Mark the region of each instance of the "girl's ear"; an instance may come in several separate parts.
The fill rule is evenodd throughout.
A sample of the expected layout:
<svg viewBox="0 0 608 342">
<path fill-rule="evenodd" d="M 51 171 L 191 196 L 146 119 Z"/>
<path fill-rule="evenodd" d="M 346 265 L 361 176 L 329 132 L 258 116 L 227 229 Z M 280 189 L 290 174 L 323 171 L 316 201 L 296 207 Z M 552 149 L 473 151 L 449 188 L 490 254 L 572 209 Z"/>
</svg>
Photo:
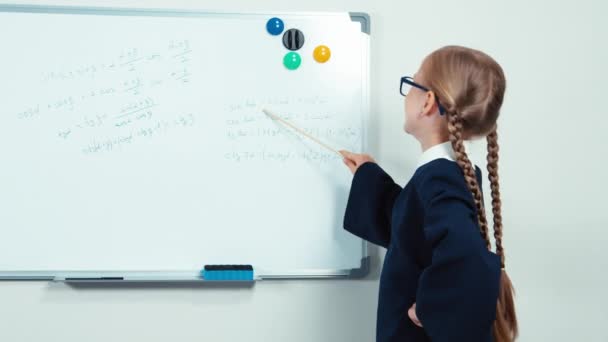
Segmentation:
<svg viewBox="0 0 608 342">
<path fill-rule="evenodd" d="M 427 91 L 425 94 L 425 100 L 424 105 L 421 112 L 422 115 L 434 115 L 439 109 L 437 105 L 436 97 L 433 91 Z"/>
</svg>

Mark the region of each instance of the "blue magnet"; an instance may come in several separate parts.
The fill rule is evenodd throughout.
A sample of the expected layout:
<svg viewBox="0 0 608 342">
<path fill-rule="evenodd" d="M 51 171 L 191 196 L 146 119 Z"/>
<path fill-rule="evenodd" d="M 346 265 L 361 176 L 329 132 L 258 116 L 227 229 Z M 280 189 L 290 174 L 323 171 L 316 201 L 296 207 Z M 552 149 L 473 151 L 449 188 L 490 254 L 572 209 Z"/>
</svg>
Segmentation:
<svg viewBox="0 0 608 342">
<path fill-rule="evenodd" d="M 283 32 L 284 28 L 284 24 L 282 20 L 278 18 L 275 17 L 268 20 L 266 27 L 268 32 L 272 35 L 279 35 Z"/>
</svg>

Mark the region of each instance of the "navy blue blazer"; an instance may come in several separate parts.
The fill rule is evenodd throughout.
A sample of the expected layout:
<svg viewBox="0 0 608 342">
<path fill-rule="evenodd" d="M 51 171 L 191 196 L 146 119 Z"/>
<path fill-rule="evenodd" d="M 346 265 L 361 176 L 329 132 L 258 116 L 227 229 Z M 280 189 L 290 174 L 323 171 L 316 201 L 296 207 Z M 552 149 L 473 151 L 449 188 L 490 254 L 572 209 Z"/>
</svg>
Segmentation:
<svg viewBox="0 0 608 342">
<path fill-rule="evenodd" d="M 477 212 L 472 195 L 466 185 L 463 173 L 457 163 L 446 159 L 436 159 L 418 168 L 412 178 L 403 189 L 375 163 L 368 162 L 358 168 L 353 178 L 344 219 L 344 229 L 370 242 L 387 248 L 380 280 L 376 337 L 376 342 L 442 342 L 447 341 L 492 342 L 492 326 L 495 319 L 501 271 L 499 256 L 487 249 L 477 222 Z M 417 327 L 409 318 L 407 311 L 416 302 L 416 314 L 424 328 Z M 481 171 L 476 167 L 477 178 L 481 185 Z"/>
</svg>

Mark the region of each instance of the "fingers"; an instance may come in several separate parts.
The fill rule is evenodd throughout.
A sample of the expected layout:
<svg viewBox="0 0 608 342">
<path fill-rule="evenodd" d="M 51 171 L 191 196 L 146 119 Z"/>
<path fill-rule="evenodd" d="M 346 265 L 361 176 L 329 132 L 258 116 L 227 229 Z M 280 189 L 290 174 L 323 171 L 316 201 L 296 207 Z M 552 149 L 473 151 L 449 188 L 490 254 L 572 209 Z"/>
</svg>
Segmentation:
<svg viewBox="0 0 608 342">
<path fill-rule="evenodd" d="M 340 154 L 342 154 L 344 158 L 349 160 L 353 162 L 357 165 L 361 164 L 362 160 L 363 154 L 352 153 L 352 152 L 344 150 L 339 150 Z"/>
<path fill-rule="evenodd" d="M 351 159 L 353 158 L 355 154 L 349 151 L 345 150 L 340 150 L 339 153 L 345 158 Z"/>
<path fill-rule="evenodd" d="M 344 158 L 343 160 L 344 164 L 348 167 L 353 174 L 355 173 L 357 165 L 356 167 L 356 164 L 352 160 Z"/>
<path fill-rule="evenodd" d="M 422 325 L 420 321 L 418 320 L 415 309 L 416 308 L 416 304 L 414 303 L 410 309 L 408 311 L 408 315 L 410 319 L 416 326 L 421 327 L 422 327 Z"/>
<path fill-rule="evenodd" d="M 344 157 L 343 160 L 344 162 L 354 174 L 357 168 L 361 165 L 366 162 L 375 162 L 375 160 L 370 156 L 366 154 L 361 154 L 353 153 L 349 151 L 345 150 L 340 150 L 339 153 Z"/>
<path fill-rule="evenodd" d="M 343 160 L 344 164 L 348 167 L 350 171 L 354 174 L 357 168 L 357 163 L 355 159 L 356 155 L 356 154 L 353 153 L 345 150 L 339 150 L 340 154 L 344 157 Z"/>
</svg>

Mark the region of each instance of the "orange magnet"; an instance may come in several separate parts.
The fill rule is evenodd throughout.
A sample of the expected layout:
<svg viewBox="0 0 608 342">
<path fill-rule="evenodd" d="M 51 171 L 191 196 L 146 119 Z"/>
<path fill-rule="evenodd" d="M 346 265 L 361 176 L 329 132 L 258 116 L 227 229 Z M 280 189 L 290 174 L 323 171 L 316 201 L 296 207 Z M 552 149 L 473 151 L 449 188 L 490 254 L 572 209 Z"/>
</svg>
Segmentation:
<svg viewBox="0 0 608 342">
<path fill-rule="evenodd" d="M 321 46 L 318 46 L 314 49 L 313 56 L 316 61 L 320 63 L 324 63 L 328 61 L 330 59 L 331 55 L 331 51 L 328 47 L 324 45 L 319 45 Z"/>
</svg>

